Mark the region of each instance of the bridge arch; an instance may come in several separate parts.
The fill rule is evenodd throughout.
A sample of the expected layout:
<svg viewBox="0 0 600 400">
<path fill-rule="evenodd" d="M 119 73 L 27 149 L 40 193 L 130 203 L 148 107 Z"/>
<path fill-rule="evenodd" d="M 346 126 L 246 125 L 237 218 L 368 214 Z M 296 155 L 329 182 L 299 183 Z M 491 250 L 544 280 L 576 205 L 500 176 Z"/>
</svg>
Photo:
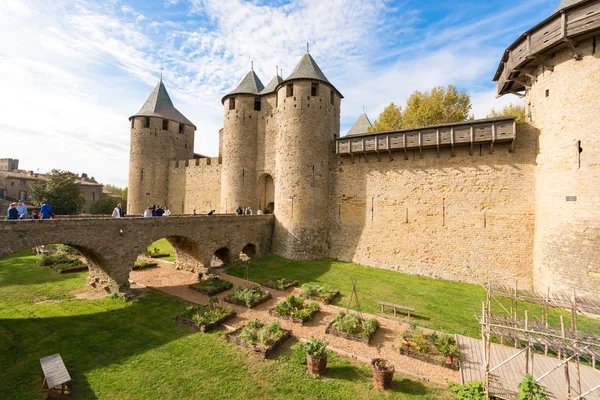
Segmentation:
<svg viewBox="0 0 600 400">
<path fill-rule="evenodd" d="M 247 243 L 242 249 L 240 253 L 240 258 L 243 254 L 244 255 L 249 258 L 254 258 L 257 254 L 257 246 L 252 243 Z"/>
<path fill-rule="evenodd" d="M 219 267 L 226 266 L 231 264 L 231 253 L 228 247 L 221 247 L 215 251 L 212 258 L 210 263 L 210 267 Z"/>
</svg>

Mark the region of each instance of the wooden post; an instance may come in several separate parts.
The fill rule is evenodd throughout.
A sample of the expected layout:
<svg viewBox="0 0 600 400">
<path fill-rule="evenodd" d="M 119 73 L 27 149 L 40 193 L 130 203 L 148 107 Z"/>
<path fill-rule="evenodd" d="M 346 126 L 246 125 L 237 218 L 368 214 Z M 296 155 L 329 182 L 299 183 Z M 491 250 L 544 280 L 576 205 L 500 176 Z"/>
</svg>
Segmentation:
<svg viewBox="0 0 600 400">
<path fill-rule="evenodd" d="M 569 373 L 569 366 L 567 361 L 564 365 L 564 369 L 566 386 L 566 397 L 567 399 L 571 399 L 571 395 Z M 566 339 L 565 325 L 564 321 L 564 318 L 561 314 L 560 318 L 561 324 L 561 333 L 563 341 L 561 352 L 563 354 L 563 358 L 566 359 L 567 357 L 566 352 L 564 351 Z"/>
<path fill-rule="evenodd" d="M 575 291 L 573 291 L 573 306 L 571 312 L 572 325 L 571 327 L 572 331 L 576 336 L 578 328 L 577 319 L 577 300 Z M 578 353 L 577 355 L 575 364 L 576 370 L 576 388 L 577 392 L 576 393 L 578 396 L 582 394 L 581 387 L 580 364 L 580 357 Z M 576 339 L 574 342 L 574 346 L 577 352 L 578 350 L 578 342 Z"/>
<path fill-rule="evenodd" d="M 482 337 L 484 349 L 483 353 L 484 359 L 484 388 L 485 392 L 486 400 L 489 400 L 490 396 L 489 391 L 489 368 L 489 362 L 487 350 L 487 328 L 486 319 L 487 321 L 486 314 L 486 307 L 485 302 L 482 302 L 482 317 L 481 321 Z"/>
<path fill-rule="evenodd" d="M 530 350 L 529 343 L 530 345 L 529 339 L 527 343 L 526 355 L 525 370 L 525 374 L 528 374 L 529 372 L 529 362 Z M 525 310 L 525 329 L 527 332 L 529 327 L 528 314 L 528 310 Z"/>
</svg>

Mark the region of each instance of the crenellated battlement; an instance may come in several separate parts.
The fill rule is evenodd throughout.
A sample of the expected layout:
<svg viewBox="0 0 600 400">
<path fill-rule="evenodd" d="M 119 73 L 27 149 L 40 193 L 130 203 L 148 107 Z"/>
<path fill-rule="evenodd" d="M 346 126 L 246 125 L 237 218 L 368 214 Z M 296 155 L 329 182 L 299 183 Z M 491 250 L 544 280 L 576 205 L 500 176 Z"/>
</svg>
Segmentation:
<svg viewBox="0 0 600 400">
<path fill-rule="evenodd" d="M 221 157 L 207 157 L 205 158 L 197 158 L 185 160 L 178 160 L 170 162 L 170 168 L 175 169 L 180 169 L 200 167 L 220 166 L 222 163 Z"/>
</svg>

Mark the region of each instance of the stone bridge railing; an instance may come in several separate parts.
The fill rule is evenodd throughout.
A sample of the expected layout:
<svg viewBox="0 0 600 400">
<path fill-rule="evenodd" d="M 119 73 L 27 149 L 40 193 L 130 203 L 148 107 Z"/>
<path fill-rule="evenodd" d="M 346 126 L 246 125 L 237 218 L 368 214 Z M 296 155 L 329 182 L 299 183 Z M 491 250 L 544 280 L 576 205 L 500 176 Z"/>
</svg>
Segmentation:
<svg viewBox="0 0 600 400">
<path fill-rule="evenodd" d="M 233 261 L 237 260 L 243 249 L 250 250 L 259 256 L 270 253 L 274 222 L 274 215 L 252 216 L 220 215 L 211 216 L 178 216 L 147 218 L 134 217 L 116 218 L 105 217 L 95 218 L 60 218 L 53 220 L 0 221 L 0 259 L 20 250 L 48 244 L 65 244 L 76 248 L 86 257 L 90 269 L 89 284 L 95 287 L 101 287 L 110 292 L 128 291 L 129 274 L 136 259 L 148 246 L 158 239 L 165 238 L 173 245 L 178 266 L 191 270 L 208 268 L 213 257 L 217 253 L 221 258 L 226 257 Z"/>
</svg>

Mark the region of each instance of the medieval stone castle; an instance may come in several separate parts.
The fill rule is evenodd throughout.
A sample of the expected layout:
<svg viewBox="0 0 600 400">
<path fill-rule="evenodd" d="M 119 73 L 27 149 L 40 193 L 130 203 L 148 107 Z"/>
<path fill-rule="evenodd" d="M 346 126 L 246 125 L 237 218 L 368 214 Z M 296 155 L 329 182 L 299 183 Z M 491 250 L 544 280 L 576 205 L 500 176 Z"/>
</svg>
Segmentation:
<svg viewBox="0 0 600 400">
<path fill-rule="evenodd" d="M 174 213 L 208 212 L 233 213 L 238 206 L 273 209 L 276 218 L 270 253 L 293 259 L 335 258 L 402 272 L 481 283 L 518 280 L 521 287 L 596 295 L 600 282 L 600 65 L 596 39 L 600 33 L 600 0 L 563 0 L 555 13 L 525 33 L 504 52 L 495 79 L 499 96 L 510 93 L 525 97 L 528 122 L 517 125 L 511 116 L 383 133 L 366 133 L 369 122 L 363 114 L 347 136 L 339 137 L 341 92 L 327 79 L 311 55 L 306 53 L 287 79 L 276 75 L 265 88 L 254 71 L 249 71 L 237 88 L 223 97 L 224 125 L 220 132 L 219 157 L 211 158 L 193 154 L 195 125 L 176 110 L 161 80 L 139 112 L 131 117 L 131 143 L 128 210 L 136 215 L 152 204 L 168 204 Z"/>
</svg>

